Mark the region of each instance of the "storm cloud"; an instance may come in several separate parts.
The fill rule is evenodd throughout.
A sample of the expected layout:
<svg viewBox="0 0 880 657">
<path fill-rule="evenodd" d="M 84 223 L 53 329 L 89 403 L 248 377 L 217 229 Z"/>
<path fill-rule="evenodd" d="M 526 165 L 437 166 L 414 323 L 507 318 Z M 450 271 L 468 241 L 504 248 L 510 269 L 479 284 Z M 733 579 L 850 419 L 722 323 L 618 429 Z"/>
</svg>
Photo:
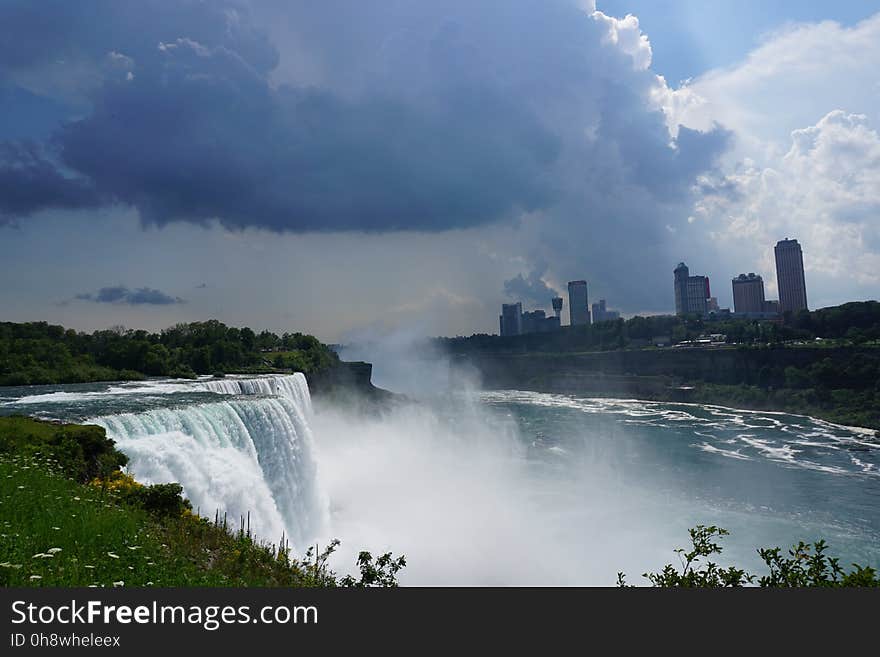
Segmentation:
<svg viewBox="0 0 880 657">
<path fill-rule="evenodd" d="M 0 17 L 12 39 L 3 46 L 10 55 L 0 67 L 5 82 L 69 100 L 77 108 L 44 145 L 47 154 L 29 174 L 28 189 L 4 211 L 19 218 L 51 207 L 77 209 L 118 204 L 135 208 L 144 224 L 219 222 L 228 229 L 260 228 L 278 232 L 389 231 L 435 232 L 489 225 L 524 226 L 519 253 L 524 284 L 537 263 L 549 263 L 548 281 L 590 277 L 611 297 L 626 297 L 642 308 L 660 294 L 659 273 L 681 257 L 670 242 L 670 229 L 689 215 L 696 176 L 714 169 L 731 136 L 718 126 L 702 131 L 670 128 L 659 99 L 669 88 L 651 69 L 651 47 L 635 18 L 613 19 L 586 2 L 550 0 L 352 3 L 334 0 L 320 3 L 221 1 L 210 3 L 155 0 L 144 3 L 93 0 L 87 3 L 54 3 L 54 13 L 25 1 L 4 3 Z M 641 282 L 611 273 L 621 264 L 652 273 Z M 12 184 L 11 167 L 0 168 L 0 186 Z"/>
<path fill-rule="evenodd" d="M 132 290 L 124 286 L 102 287 L 97 293 L 84 293 L 76 295 L 77 300 L 91 301 L 97 303 L 137 305 L 169 305 L 186 303 L 183 299 L 169 295 L 159 290 L 147 287 L 139 288 Z"/>
<path fill-rule="evenodd" d="M 39 144 L 32 141 L 0 141 L 0 224 L 45 208 L 58 206 L 74 209 L 94 207 L 99 203 L 98 194 L 88 179 L 64 176 L 59 170 L 57 164 L 50 159 Z"/>
</svg>

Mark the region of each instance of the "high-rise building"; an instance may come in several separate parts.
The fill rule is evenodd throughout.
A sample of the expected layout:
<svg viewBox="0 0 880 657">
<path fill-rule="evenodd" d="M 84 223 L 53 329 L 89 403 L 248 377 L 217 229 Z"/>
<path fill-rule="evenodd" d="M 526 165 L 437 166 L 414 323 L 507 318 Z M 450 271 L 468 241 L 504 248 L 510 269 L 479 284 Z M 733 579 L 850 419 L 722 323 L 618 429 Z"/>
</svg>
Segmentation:
<svg viewBox="0 0 880 657">
<path fill-rule="evenodd" d="M 577 281 L 572 281 L 568 283 L 570 321 L 570 325 L 574 326 L 581 325 L 586 325 L 590 323 L 590 314 L 588 302 L 588 296 L 587 283 L 584 279 Z"/>
<path fill-rule="evenodd" d="M 619 317 L 619 312 L 607 310 L 605 299 L 600 299 L 598 303 L 592 304 L 592 323 L 617 320 Z"/>
<path fill-rule="evenodd" d="M 779 294 L 779 312 L 784 313 L 788 311 L 794 312 L 808 309 L 805 281 L 802 250 L 797 240 L 787 238 L 778 242 L 775 247 L 775 254 L 778 290 Z"/>
<path fill-rule="evenodd" d="M 734 311 L 737 313 L 761 313 L 765 312 L 765 295 L 762 277 L 753 273 L 741 274 L 732 280 L 732 284 L 734 303 Z"/>
<path fill-rule="evenodd" d="M 675 305 L 676 315 L 682 315 L 687 313 L 687 283 L 689 276 L 689 270 L 684 262 L 680 262 L 674 270 L 674 285 Z"/>
<path fill-rule="evenodd" d="M 546 315 L 544 310 L 536 310 L 534 311 L 522 313 L 522 334 L 539 332 L 542 328 Z"/>
<path fill-rule="evenodd" d="M 521 301 L 513 304 L 502 304 L 502 312 L 499 318 L 500 322 L 500 335 L 503 337 L 519 335 L 523 333 L 522 320 L 522 306 Z"/>
<path fill-rule="evenodd" d="M 547 317 L 544 310 L 534 310 L 534 311 L 522 313 L 522 334 L 548 332 L 553 331 L 559 328 L 559 318 L 555 316 Z"/>
<path fill-rule="evenodd" d="M 563 305 L 563 297 L 553 297 L 551 301 L 554 313 L 557 319 L 561 319 L 561 313 Z"/>
<path fill-rule="evenodd" d="M 708 300 L 711 296 L 709 278 L 705 276 L 690 276 L 688 267 L 681 261 L 674 270 L 674 290 L 676 311 L 677 315 L 691 314 L 706 315 L 708 310 Z"/>
</svg>

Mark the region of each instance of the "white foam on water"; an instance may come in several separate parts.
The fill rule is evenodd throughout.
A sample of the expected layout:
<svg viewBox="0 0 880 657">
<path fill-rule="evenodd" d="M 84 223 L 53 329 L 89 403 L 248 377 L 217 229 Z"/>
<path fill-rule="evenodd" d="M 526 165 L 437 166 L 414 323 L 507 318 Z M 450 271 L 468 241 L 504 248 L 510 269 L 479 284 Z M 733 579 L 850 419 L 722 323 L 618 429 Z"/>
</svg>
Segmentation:
<svg viewBox="0 0 880 657">
<path fill-rule="evenodd" d="M 705 442 L 694 445 L 694 446 L 703 451 L 718 454 L 727 457 L 742 460 L 750 460 L 749 456 L 740 453 L 736 450 L 725 450 Z"/>
<path fill-rule="evenodd" d="M 240 396 L 224 401 L 91 418 L 90 422 L 104 427 L 109 435 L 130 458 L 130 467 L 136 476 L 152 483 L 178 481 L 192 504 L 210 516 L 218 509 L 234 517 L 251 512 L 252 524 L 262 539 L 277 540 L 283 531 L 299 547 L 310 544 L 313 538 L 325 532 L 328 512 L 326 499 L 318 481 L 312 432 L 309 423 L 312 407 L 307 385 L 302 373 L 291 376 L 216 382 L 221 384 L 225 395 L 244 393 L 258 395 L 252 399 Z M 278 396 L 263 396 L 271 392 Z"/>
</svg>

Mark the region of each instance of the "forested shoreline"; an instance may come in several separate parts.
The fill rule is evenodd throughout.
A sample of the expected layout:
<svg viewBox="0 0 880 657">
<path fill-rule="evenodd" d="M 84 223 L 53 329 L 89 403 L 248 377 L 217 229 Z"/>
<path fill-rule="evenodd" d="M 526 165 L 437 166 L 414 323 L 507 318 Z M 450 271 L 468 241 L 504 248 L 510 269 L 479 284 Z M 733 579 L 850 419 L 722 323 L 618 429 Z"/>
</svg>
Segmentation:
<svg viewBox="0 0 880 657">
<path fill-rule="evenodd" d="M 153 376 L 188 378 L 209 374 L 299 371 L 308 374 L 328 369 L 338 362 L 336 354 L 313 336 L 296 332 L 279 335 L 265 330 L 258 333 L 249 328 L 229 327 L 215 319 L 203 322 L 181 323 L 157 333 L 120 327 L 87 333 L 44 322 L 16 323 L 0 322 L 0 385 L 14 386 L 21 385 L 80 383 L 115 380 L 135 380 Z"/>
<path fill-rule="evenodd" d="M 434 341 L 445 354 L 479 372 L 483 384 L 489 388 L 521 389 L 598 397 L 626 396 L 661 401 L 683 401 L 808 415 L 843 424 L 880 430 L 880 303 L 870 300 L 789 315 L 781 322 L 750 320 L 713 321 L 693 316 L 636 317 L 543 333 L 506 337 L 478 335 Z"/>
</svg>

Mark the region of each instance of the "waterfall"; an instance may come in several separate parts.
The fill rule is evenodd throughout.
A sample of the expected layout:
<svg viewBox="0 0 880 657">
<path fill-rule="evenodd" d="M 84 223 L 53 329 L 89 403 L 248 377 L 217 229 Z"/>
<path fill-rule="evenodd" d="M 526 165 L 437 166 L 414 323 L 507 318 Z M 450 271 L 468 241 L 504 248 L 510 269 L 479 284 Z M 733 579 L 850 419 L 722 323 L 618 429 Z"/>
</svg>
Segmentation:
<svg viewBox="0 0 880 657">
<path fill-rule="evenodd" d="M 140 482 L 149 483 L 176 481 L 182 484 L 186 497 L 206 516 L 218 509 L 229 514 L 237 524 L 239 515 L 251 514 L 251 525 L 261 539 L 277 540 L 283 531 L 295 546 L 301 547 L 323 532 L 327 518 L 327 504 L 319 488 L 310 426 L 311 402 L 306 381 L 302 374 L 285 376 L 207 381 L 194 384 L 206 390 L 237 396 L 229 400 L 92 418 L 90 422 L 104 427 L 108 435 L 130 459 L 129 469 Z M 240 395 L 255 395 L 252 400 Z"/>
<path fill-rule="evenodd" d="M 311 402 L 307 384 L 304 375 L 298 373 L 293 375 L 271 376 L 252 378 L 230 378 L 214 379 L 191 384 L 193 388 L 222 394 L 235 395 L 276 395 L 290 398 L 304 409 L 307 413 L 311 413 Z"/>
</svg>

